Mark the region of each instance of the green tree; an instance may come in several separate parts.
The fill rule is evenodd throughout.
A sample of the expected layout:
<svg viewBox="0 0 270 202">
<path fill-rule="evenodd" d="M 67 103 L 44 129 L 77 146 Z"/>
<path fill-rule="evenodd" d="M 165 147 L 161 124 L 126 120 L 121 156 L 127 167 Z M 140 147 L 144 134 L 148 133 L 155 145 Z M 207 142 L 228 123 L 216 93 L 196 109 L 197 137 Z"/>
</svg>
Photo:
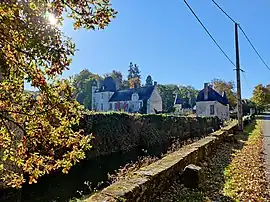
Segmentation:
<svg viewBox="0 0 270 202">
<path fill-rule="evenodd" d="M 123 81 L 123 76 L 121 72 L 116 70 L 114 70 L 110 73 L 108 73 L 104 75 L 104 77 L 108 77 L 111 76 L 114 80 L 118 80 L 120 83 L 121 85 Z"/>
<path fill-rule="evenodd" d="M 174 106 L 175 96 L 178 94 L 184 102 L 184 104 L 190 105 L 189 104 L 190 100 L 191 102 L 191 106 L 189 107 L 193 107 L 196 103 L 196 99 L 198 94 L 198 90 L 191 86 L 178 86 L 174 84 L 163 85 L 159 84 L 158 86 L 158 90 L 161 96 L 162 100 L 163 107 L 163 111 L 171 112 L 174 110 Z"/>
<path fill-rule="evenodd" d="M 97 78 L 98 80 L 99 76 L 92 73 L 89 70 L 85 69 L 83 70 L 78 74 L 77 74 L 72 78 L 73 82 L 72 83 L 75 88 L 75 89 L 77 93 L 81 91 L 84 87 L 85 88 L 86 81 L 90 79 L 91 78 L 95 78 L 95 79 Z"/>
<path fill-rule="evenodd" d="M 158 84 L 158 90 L 162 99 L 163 111 L 167 111 L 169 112 L 173 110 L 174 105 L 175 95 L 179 93 L 179 89 L 177 85 L 170 84 L 168 85 L 164 85 Z"/>
<path fill-rule="evenodd" d="M 73 81 L 73 86 L 75 87 L 76 99 L 79 103 L 84 105 L 86 109 L 91 109 L 92 105 L 92 85 L 94 81 L 100 82 L 103 78 L 97 74 L 95 74 L 86 69 L 84 69 L 78 74 L 74 76 Z"/>
<path fill-rule="evenodd" d="M 153 84 L 153 80 L 151 76 L 149 74 L 146 79 L 146 84 L 144 85 L 148 86 L 152 86 Z"/>
<path fill-rule="evenodd" d="M 235 90 L 235 86 L 234 82 L 230 81 L 229 82 L 219 79 L 214 79 L 212 82 L 214 87 L 217 91 L 221 93 L 224 92 L 226 93 L 229 104 L 231 108 L 235 108 L 237 104 L 237 99 Z"/>
<path fill-rule="evenodd" d="M 257 108 L 259 112 L 261 112 L 263 111 L 269 106 L 270 102 L 270 92 L 268 88 L 263 86 L 264 85 L 260 84 L 256 86 L 253 91 L 253 95 L 251 99 L 256 105 Z"/>
<path fill-rule="evenodd" d="M 185 103 L 187 103 L 191 102 L 191 106 L 189 107 L 191 107 L 195 106 L 197 97 L 199 91 L 194 88 L 195 87 L 189 86 L 179 86 L 179 93 L 178 93 L 182 99 L 183 99 Z"/>
<path fill-rule="evenodd" d="M 249 115 L 250 113 L 250 109 L 253 108 L 255 109 L 256 108 L 256 104 L 250 100 L 248 99 L 243 99 L 242 101 L 243 115 L 246 116 L 244 115 Z"/>
<path fill-rule="evenodd" d="M 1 185 L 19 187 L 25 182 L 25 177 L 29 178 L 29 183 L 36 182 L 39 177 L 48 173 L 61 169 L 65 174 L 75 164 L 85 157 L 85 150 L 89 149 L 91 137 L 80 131 L 74 131 L 72 127 L 78 124 L 82 113 L 82 108 L 73 98 L 73 88 L 69 81 L 57 79 L 62 74 L 64 70 L 68 69 L 75 51 L 75 46 L 68 37 L 64 36 L 60 27 L 65 16 L 73 20 L 74 29 L 83 28 L 94 30 L 102 29 L 110 23 L 111 19 L 117 13 L 110 7 L 110 1 L 86 0 L 77 1 L 69 0 L 30 0 L 24 1 L 6 0 L 0 2 L 0 63 L 1 71 L 0 94 L 0 148 L 1 152 L 0 171 Z M 40 92 L 36 97 L 24 91 L 23 84 L 25 79 Z"/>
<path fill-rule="evenodd" d="M 106 77 L 111 76 L 116 82 L 120 82 L 118 84 L 120 89 L 128 89 L 129 87 L 129 85 L 127 81 L 123 80 L 123 76 L 121 72 L 119 71 L 114 70 L 110 73 L 108 73 L 103 76 Z"/>
<path fill-rule="evenodd" d="M 123 80 L 122 85 L 119 87 L 122 89 L 129 89 L 130 87 L 129 88 L 129 84 L 128 80 Z"/>
</svg>

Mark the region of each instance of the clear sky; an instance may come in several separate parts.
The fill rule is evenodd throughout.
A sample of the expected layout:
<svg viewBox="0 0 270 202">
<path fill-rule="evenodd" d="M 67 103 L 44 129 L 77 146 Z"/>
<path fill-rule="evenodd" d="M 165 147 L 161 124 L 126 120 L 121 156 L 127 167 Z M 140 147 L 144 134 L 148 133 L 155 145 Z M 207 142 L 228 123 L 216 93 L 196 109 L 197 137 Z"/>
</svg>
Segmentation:
<svg viewBox="0 0 270 202">
<path fill-rule="evenodd" d="M 102 75 L 115 69 L 121 71 L 126 77 L 128 66 L 130 61 L 139 65 L 144 80 L 149 73 L 157 83 L 168 84 L 191 85 L 198 89 L 203 88 L 203 83 L 208 82 L 215 78 L 235 81 L 235 72 L 233 67 L 211 40 L 188 9 L 182 0 L 161 1 L 153 0 L 112 0 L 113 7 L 119 12 L 116 18 L 105 30 L 97 31 L 73 30 L 70 22 L 65 22 L 63 29 L 66 35 L 71 36 L 79 50 L 76 53 L 70 70 L 64 73 L 64 77 L 78 73 L 85 68 Z M 239 22 L 267 63 L 270 65 L 270 28 L 269 24 L 270 18 L 270 0 L 216 0 L 235 20 Z M 209 0 L 188 0 L 189 3 L 230 58 L 235 62 L 234 31 L 234 24 Z M 270 72 L 263 64 L 251 48 L 241 32 L 239 31 L 241 68 L 246 71 L 245 75 L 246 79 L 242 78 L 242 96 L 246 98 L 251 96 L 253 88 L 258 83 L 269 84 Z"/>
</svg>

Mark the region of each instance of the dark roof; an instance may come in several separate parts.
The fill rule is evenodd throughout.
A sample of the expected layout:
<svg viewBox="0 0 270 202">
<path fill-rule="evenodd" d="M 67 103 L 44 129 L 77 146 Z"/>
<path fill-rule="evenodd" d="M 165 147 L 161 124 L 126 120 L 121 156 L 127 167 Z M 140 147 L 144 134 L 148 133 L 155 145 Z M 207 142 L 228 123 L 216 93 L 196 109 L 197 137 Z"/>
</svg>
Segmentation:
<svg viewBox="0 0 270 202">
<path fill-rule="evenodd" d="M 110 98 L 109 102 L 118 101 L 126 101 L 131 100 L 132 94 L 136 92 L 139 96 L 139 100 L 148 100 L 150 98 L 155 86 L 144 86 L 146 87 L 141 87 L 134 89 L 136 88 L 130 89 L 122 90 L 115 92 L 111 98 Z"/>
<path fill-rule="evenodd" d="M 116 83 L 112 77 L 106 77 L 103 81 L 101 87 L 99 91 L 102 92 L 109 92 L 107 91 L 111 92 L 115 92 L 116 90 Z"/>
<path fill-rule="evenodd" d="M 181 96 L 177 94 L 175 98 L 174 104 L 183 104 L 183 101 L 181 97 L 179 97 Z"/>
<path fill-rule="evenodd" d="M 216 91 L 212 88 L 208 86 L 208 99 L 205 99 L 204 96 L 204 89 L 200 91 L 197 97 L 197 98 L 196 102 L 205 101 L 216 101 L 220 102 L 220 103 L 225 105 L 229 104 L 226 94 L 225 92 L 223 95 L 223 96 Z"/>
<path fill-rule="evenodd" d="M 177 94 L 175 98 L 174 105 L 177 104 L 182 104 L 182 108 L 187 109 L 188 109 L 192 108 L 192 104 L 189 104 L 189 99 L 187 98 L 181 98 L 181 96 Z M 195 105 L 194 99 L 191 99 L 191 103 L 194 103 Z"/>
</svg>

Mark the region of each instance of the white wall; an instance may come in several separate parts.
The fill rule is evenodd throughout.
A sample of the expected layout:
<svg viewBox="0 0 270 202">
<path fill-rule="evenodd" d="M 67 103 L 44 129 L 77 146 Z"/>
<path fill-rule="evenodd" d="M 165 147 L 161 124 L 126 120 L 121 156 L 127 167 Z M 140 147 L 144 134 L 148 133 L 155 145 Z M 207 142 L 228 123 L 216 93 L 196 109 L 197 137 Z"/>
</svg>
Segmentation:
<svg viewBox="0 0 270 202">
<path fill-rule="evenodd" d="M 162 99 L 157 89 L 157 87 L 156 85 L 149 100 L 149 110 L 147 107 L 147 113 L 151 113 L 149 114 L 155 113 L 154 109 L 156 109 L 158 111 L 162 111 Z"/>
<path fill-rule="evenodd" d="M 204 101 L 202 102 L 196 102 L 196 112 L 197 116 L 216 116 L 221 119 L 224 120 L 228 120 L 229 118 L 229 107 L 227 104 L 226 106 L 216 101 Z M 210 105 L 214 105 L 214 114 L 212 115 L 210 115 Z"/>
<path fill-rule="evenodd" d="M 100 111 L 115 111 L 115 103 L 119 103 L 117 102 L 110 102 L 109 104 L 109 100 L 113 94 L 113 92 L 97 92 L 93 94 L 92 101 L 93 110 Z M 158 111 L 162 111 L 162 99 L 157 89 L 157 87 L 155 87 L 150 98 L 147 102 L 147 113 L 155 113 L 154 109 L 156 109 Z M 132 112 L 138 112 L 143 104 L 143 101 L 141 100 L 135 100 L 133 101 L 120 101 L 120 104 L 124 104 L 126 102 L 128 103 L 128 112 L 130 108 L 131 113 Z M 112 109 L 110 109 L 110 103 L 112 103 Z M 101 110 L 101 106 L 103 103 L 103 110 Z M 102 97 L 103 94 L 103 99 Z"/>
<path fill-rule="evenodd" d="M 112 103 L 112 109 L 107 111 L 120 111 L 115 108 L 115 104 L 120 103 L 120 105 L 124 105 L 126 102 L 128 105 L 128 106 L 126 110 L 128 112 L 138 112 L 140 109 L 143 103 L 143 101 L 142 100 L 132 101 L 128 100 L 130 101 L 125 101 L 113 102 L 109 102 Z"/>
<path fill-rule="evenodd" d="M 96 92 L 95 94 L 94 92 L 93 106 L 94 106 L 96 107 L 92 109 L 94 110 L 101 111 L 108 111 L 109 109 L 109 100 L 114 93 L 115 92 Z M 103 108 L 102 110 L 102 106 L 103 104 Z"/>
</svg>

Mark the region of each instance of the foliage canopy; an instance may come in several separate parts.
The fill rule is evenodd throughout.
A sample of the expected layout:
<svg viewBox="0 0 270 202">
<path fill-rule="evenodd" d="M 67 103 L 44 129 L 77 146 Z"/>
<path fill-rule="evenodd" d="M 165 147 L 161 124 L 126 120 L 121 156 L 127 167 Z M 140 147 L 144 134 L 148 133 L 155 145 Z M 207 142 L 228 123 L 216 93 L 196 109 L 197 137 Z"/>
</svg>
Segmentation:
<svg viewBox="0 0 270 202">
<path fill-rule="evenodd" d="M 82 111 L 81 107 L 73 98 L 73 88 L 67 80 L 60 80 L 56 78 L 68 68 L 75 50 L 75 46 L 68 37 L 64 36 L 59 27 L 49 23 L 48 17 L 55 17 L 60 26 L 65 16 L 73 20 L 74 29 L 84 28 L 93 30 L 103 28 L 108 25 L 116 13 L 111 7 L 109 0 L 83 0 L 79 1 L 67 0 L 20 0 L 2 0 L 0 4 L 0 70 L 1 74 L 0 91 L 0 146 L 1 150 L 0 177 L 4 186 L 20 187 L 25 180 L 24 175 L 29 177 L 29 183 L 34 183 L 41 175 L 60 169 L 65 173 L 77 162 L 85 157 L 84 151 L 90 148 L 89 142 L 91 137 L 83 134 L 83 131 L 73 131 L 72 127 L 78 123 Z M 24 82 L 25 78 L 35 88 L 39 91 L 38 95 L 34 96 L 24 91 Z"/>
<path fill-rule="evenodd" d="M 255 87 L 253 91 L 253 95 L 251 100 L 255 103 L 258 110 L 261 111 L 265 110 L 269 105 L 270 103 L 270 90 L 269 88 L 264 86 L 261 84 L 260 84 L 256 86 Z"/>
</svg>

